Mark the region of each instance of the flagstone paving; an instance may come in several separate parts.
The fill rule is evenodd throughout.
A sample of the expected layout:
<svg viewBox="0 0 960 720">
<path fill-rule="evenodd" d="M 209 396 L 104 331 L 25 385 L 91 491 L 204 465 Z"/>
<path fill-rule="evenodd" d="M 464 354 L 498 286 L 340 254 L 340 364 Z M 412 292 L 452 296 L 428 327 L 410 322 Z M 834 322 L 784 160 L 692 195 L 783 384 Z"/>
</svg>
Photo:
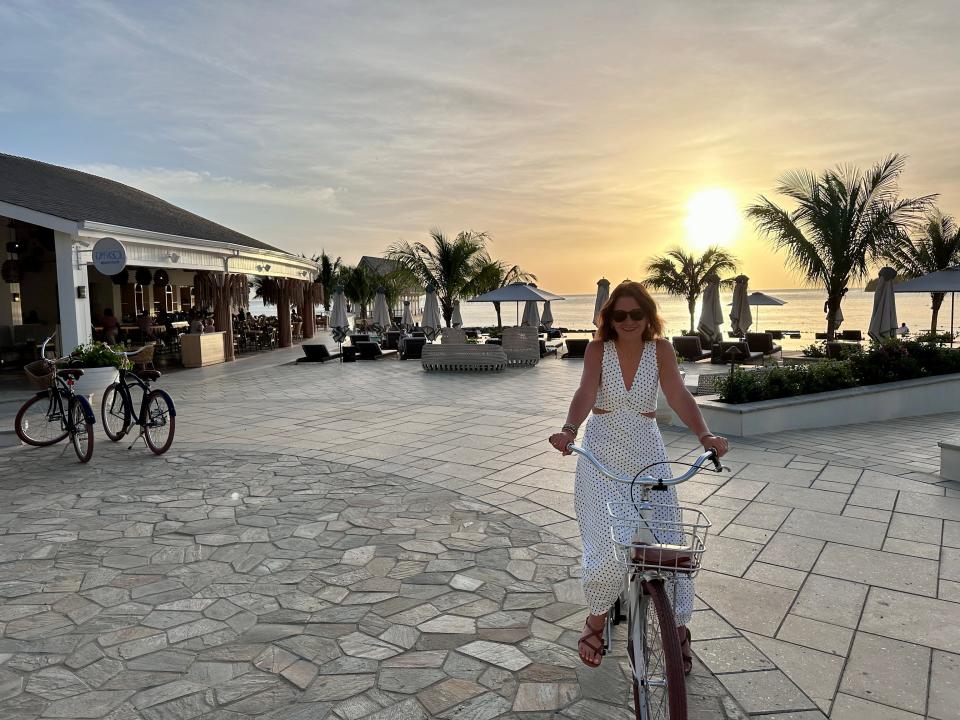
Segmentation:
<svg viewBox="0 0 960 720">
<path fill-rule="evenodd" d="M 351 628 L 336 637 L 339 692 L 337 717 L 481 717 L 510 716 L 535 702 L 571 717 L 618 717 L 615 704 L 600 675 L 577 668 L 577 692 L 570 674 L 529 675 L 538 662 L 522 644 L 537 640 L 565 648 L 568 655 L 547 655 L 555 668 L 570 657 L 580 619 L 575 564 L 579 539 L 571 501 L 574 461 L 549 450 L 544 438 L 561 423 L 582 365 L 574 361 L 546 360 L 531 368 L 486 375 L 423 374 L 418 363 L 397 361 L 299 366 L 278 364 L 301 354 L 293 351 L 163 377 L 181 410 L 172 460 L 190 451 L 191 464 L 261 452 L 306 465 L 310 461 L 385 482 L 432 486 L 430 493 L 489 508 L 479 512 L 514 517 L 555 538 L 547 555 L 503 558 L 497 569 L 520 584 L 546 582 L 558 611 L 510 607 L 482 595 L 478 577 L 455 566 L 460 557 L 440 557 L 437 537 L 405 537 L 395 552 L 431 555 L 434 571 L 448 576 L 446 593 L 480 593 L 474 615 L 452 607 L 407 607 L 383 618 L 375 608 L 405 597 L 386 581 L 407 579 L 363 573 L 380 558 L 365 541 L 346 547 L 336 561 L 343 584 L 324 579 L 325 596 L 301 590 L 293 602 L 323 601 L 340 612 L 368 610 L 389 624 Z M 960 699 L 956 673 L 960 655 L 960 487 L 936 476 L 938 439 L 960 436 L 960 413 L 735 440 L 725 475 L 702 474 L 681 488 L 682 499 L 703 509 L 714 523 L 693 620 L 694 647 L 708 668 L 690 687 L 713 704 L 702 717 L 737 716 L 737 703 L 754 716 L 773 718 L 954 718 Z M 179 672 L 176 682 L 224 684 L 219 696 L 180 685 L 172 688 L 179 718 L 246 700 L 225 670 L 207 680 L 177 666 L 180 650 L 233 631 L 228 606 L 160 610 L 128 636 L 111 627 L 90 638 L 105 656 L 87 664 L 123 662 L 128 673 Z M 12 629 L 51 643 L 115 606 L 148 605 L 150 598 L 178 592 L 166 576 L 128 587 L 107 581 L 78 593 L 101 611 L 87 620 L 85 603 L 20 616 L 23 595 L 2 601 L 4 639 Z M 326 676 L 317 661 L 286 644 L 284 613 L 323 613 L 296 605 L 277 607 L 244 592 L 240 612 L 271 618 L 251 641 L 277 647 L 250 670 L 270 680 L 252 694 L 288 692 L 310 694 Z M 27 478 L 66 467 L 74 484 L 85 486 L 131 456 L 141 469 L 158 467 L 141 446 L 129 452 L 99 441 L 92 466 L 79 469 L 56 449 L 9 453 L 31 458 Z M 163 563 L 209 562 L 212 555 L 249 543 L 242 533 L 274 527 L 254 524 L 242 529 L 212 522 L 188 502 L 178 523 L 202 523 L 191 537 L 196 559 L 183 546 L 163 547 Z M 106 539 L 131 549 L 105 554 L 96 572 L 138 577 L 143 528 L 152 521 L 134 518 L 129 537 Z M 11 656 L 0 668 L 0 694 L 32 695 L 23 675 L 64 668 L 86 682 L 65 660 L 37 666 Z M 77 508 L 68 508 L 33 531 L 51 545 L 98 541 L 79 537 Z M 501 643 L 529 657 L 532 665 L 515 669 L 493 663 L 484 643 Z M 300 518 L 306 537 L 284 538 L 277 550 L 292 553 L 328 531 L 316 517 Z M 443 664 L 412 669 L 387 664 L 411 652 L 448 652 Z M 414 678 L 435 681 L 386 711 L 377 700 Z M 87 693 L 93 709 L 131 702 L 107 681 Z M 688 458 L 696 444 L 689 434 L 662 427 L 672 458 Z M 16 580 L 35 583 L 28 593 L 77 592 L 42 573 Z M 519 612 L 530 612 L 530 636 L 516 642 L 490 633 L 514 631 Z M 451 652 L 457 663 L 484 663 L 477 678 L 447 672 Z M 259 586 L 290 570 L 270 563 L 248 582 Z M 46 673 L 34 687 L 78 687 L 68 676 Z M 153 670 L 141 658 L 162 653 L 170 668 Z M 417 648 L 425 637 L 453 637 L 450 645 Z M 195 613 L 185 622 L 165 627 L 171 612 Z M 510 673 L 517 687 L 484 685 Z M 566 567 L 569 579 L 543 575 L 546 556 L 550 573 Z M 378 657 L 412 640 L 415 646 L 391 657 Z M 497 659 L 516 666 L 523 661 L 505 650 Z M 104 500 L 83 499 L 112 513 L 120 511 Z M 245 498 L 267 498 L 251 483 Z M 558 633 L 555 638 L 536 636 L 534 626 Z M 221 662 L 251 664 L 258 656 Z M 235 508 L 214 506 L 215 518 Z M 362 675 L 378 675 L 368 688 Z"/>
</svg>

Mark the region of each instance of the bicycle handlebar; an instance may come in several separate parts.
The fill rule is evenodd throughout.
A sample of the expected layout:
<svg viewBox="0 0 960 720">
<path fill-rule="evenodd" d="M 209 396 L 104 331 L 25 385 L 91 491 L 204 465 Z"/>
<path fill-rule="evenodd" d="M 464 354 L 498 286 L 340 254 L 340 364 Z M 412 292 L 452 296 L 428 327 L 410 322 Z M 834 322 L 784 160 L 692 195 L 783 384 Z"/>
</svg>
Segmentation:
<svg viewBox="0 0 960 720">
<path fill-rule="evenodd" d="M 620 475 L 608 468 L 596 458 L 592 452 L 570 442 L 566 448 L 572 452 L 581 455 L 594 465 L 600 473 L 614 481 L 632 485 L 637 484 L 658 487 L 667 487 L 679 484 L 689 479 L 698 473 L 707 461 L 713 462 L 716 473 L 726 469 L 721 463 L 715 449 L 711 449 L 703 453 L 694 461 L 689 470 L 679 476 L 672 478 L 660 479 L 649 476 L 633 477 L 629 475 Z"/>
<path fill-rule="evenodd" d="M 56 336 L 56 330 L 54 330 L 53 334 L 45 339 L 43 343 L 42 343 L 40 355 L 41 359 L 46 359 L 46 354 L 45 352 L 47 344 Z"/>
</svg>

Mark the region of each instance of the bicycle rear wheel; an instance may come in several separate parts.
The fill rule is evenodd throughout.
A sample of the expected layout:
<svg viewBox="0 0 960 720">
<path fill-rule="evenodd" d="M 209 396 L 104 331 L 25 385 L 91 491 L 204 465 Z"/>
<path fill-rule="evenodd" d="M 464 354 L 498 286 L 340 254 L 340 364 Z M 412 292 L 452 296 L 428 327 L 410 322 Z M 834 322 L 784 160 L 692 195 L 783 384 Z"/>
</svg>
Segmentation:
<svg viewBox="0 0 960 720">
<path fill-rule="evenodd" d="M 15 419 L 15 431 L 20 440 L 29 445 L 40 447 L 50 446 L 59 442 L 66 438 L 68 433 L 64 428 L 61 416 L 60 410 L 52 393 L 57 391 L 53 390 L 44 395 L 36 395 L 25 403 L 19 410 Z"/>
<path fill-rule="evenodd" d="M 113 383 L 104 391 L 101 403 L 101 418 L 106 435 L 112 441 L 118 441 L 130 430 L 131 414 L 120 392 L 118 383 Z"/>
<path fill-rule="evenodd" d="M 158 391 L 152 391 L 146 398 L 144 406 L 144 417 L 140 418 L 144 425 L 144 433 L 147 444 L 153 453 L 159 455 L 165 453 L 172 444 L 175 432 L 175 418 L 170 404 L 165 394 Z"/>
<path fill-rule="evenodd" d="M 628 652 L 633 672 L 633 690 L 636 720 L 686 720 L 687 714 L 685 681 L 681 651 L 674 615 L 662 579 L 630 583 L 628 642 Z"/>
<path fill-rule="evenodd" d="M 73 397 L 69 406 L 70 420 L 70 435 L 71 441 L 80 463 L 86 463 L 92 458 L 94 446 L 94 435 L 92 418 L 93 413 L 85 397 Z"/>
</svg>

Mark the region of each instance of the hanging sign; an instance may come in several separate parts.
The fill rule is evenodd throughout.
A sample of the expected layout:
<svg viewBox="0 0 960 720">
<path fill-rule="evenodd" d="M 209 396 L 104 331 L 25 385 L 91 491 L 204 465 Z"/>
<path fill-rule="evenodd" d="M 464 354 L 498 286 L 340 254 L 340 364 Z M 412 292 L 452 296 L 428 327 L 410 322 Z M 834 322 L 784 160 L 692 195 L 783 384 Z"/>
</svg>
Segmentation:
<svg viewBox="0 0 960 720">
<path fill-rule="evenodd" d="M 101 273 L 108 276 L 116 275 L 126 268 L 127 258 L 124 246 L 116 238 L 105 237 L 98 240 L 93 247 L 92 256 L 94 267 Z"/>
</svg>

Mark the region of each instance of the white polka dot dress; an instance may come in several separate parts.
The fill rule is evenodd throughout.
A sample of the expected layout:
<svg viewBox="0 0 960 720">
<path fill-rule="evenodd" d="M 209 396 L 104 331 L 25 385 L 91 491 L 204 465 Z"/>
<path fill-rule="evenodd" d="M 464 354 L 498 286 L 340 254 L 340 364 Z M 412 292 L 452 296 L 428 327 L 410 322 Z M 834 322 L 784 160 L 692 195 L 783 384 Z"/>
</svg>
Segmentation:
<svg viewBox="0 0 960 720">
<path fill-rule="evenodd" d="M 655 419 L 641 415 L 656 410 L 659 381 L 655 341 L 647 341 L 633 382 L 628 391 L 624 381 L 615 344 L 609 340 L 604 343 L 600 386 L 595 406 L 610 412 L 590 415 L 582 442 L 601 462 L 619 473 L 633 475 L 652 463 L 667 460 L 667 454 Z M 574 492 L 575 507 L 583 543 L 582 574 L 583 590 L 592 614 L 603 614 L 614 604 L 624 585 L 625 571 L 615 557 L 607 506 L 607 502 L 630 502 L 629 487 L 611 481 L 600 474 L 589 461 L 581 457 L 577 464 Z M 674 611 L 679 626 L 690 622 L 694 597 L 693 580 L 681 574 L 667 592 L 674 600 Z M 651 503 L 668 506 L 655 511 L 654 520 L 679 521 L 676 490 L 671 488 L 664 491 L 653 491 Z M 670 465 L 657 464 L 642 473 L 655 477 L 670 477 Z M 630 542 L 631 537 L 618 537 L 618 542 Z M 677 541 L 671 538 L 659 538 L 666 542 Z"/>
</svg>

